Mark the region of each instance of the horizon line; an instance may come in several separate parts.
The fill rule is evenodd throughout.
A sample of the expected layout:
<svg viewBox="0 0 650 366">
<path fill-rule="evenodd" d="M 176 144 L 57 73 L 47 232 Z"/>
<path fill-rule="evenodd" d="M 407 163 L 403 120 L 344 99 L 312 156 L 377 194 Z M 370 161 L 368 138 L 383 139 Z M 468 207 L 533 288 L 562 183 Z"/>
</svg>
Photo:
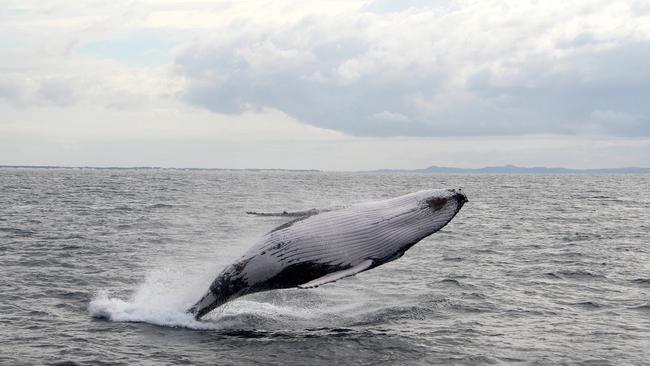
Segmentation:
<svg viewBox="0 0 650 366">
<path fill-rule="evenodd" d="M 81 165 L 77 166 L 69 165 L 0 165 L 0 168 L 19 169 L 78 169 L 115 170 L 185 170 L 240 171 L 282 171 L 305 172 L 374 172 L 378 173 L 385 172 L 416 172 L 425 173 L 429 170 L 440 170 L 440 173 L 444 173 L 444 170 L 458 171 L 459 173 L 472 172 L 481 173 L 481 171 L 499 170 L 551 170 L 571 172 L 625 171 L 626 170 L 648 170 L 650 173 L 650 167 L 631 166 L 619 167 L 583 168 L 573 168 L 554 166 L 519 166 L 511 164 L 501 165 L 485 166 L 477 168 L 470 168 L 432 165 L 424 168 L 388 168 L 357 170 L 329 170 L 309 168 L 240 168 L 200 167 L 184 167 L 140 166 L 99 166 Z"/>
</svg>

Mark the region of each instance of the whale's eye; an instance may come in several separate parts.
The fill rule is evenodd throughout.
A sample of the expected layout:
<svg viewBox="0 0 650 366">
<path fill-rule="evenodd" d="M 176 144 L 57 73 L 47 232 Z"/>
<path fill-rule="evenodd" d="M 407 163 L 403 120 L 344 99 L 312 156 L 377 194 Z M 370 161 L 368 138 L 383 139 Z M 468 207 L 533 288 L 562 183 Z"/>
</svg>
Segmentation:
<svg viewBox="0 0 650 366">
<path fill-rule="evenodd" d="M 447 203 L 447 199 L 443 197 L 434 197 L 427 199 L 427 204 L 435 211 L 440 210 Z"/>
</svg>

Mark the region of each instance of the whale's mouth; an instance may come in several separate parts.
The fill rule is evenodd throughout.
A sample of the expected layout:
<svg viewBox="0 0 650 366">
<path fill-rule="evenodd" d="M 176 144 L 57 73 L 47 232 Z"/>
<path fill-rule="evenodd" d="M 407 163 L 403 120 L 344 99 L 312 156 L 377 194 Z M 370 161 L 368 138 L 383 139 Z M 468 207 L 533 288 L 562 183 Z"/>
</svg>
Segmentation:
<svg viewBox="0 0 650 366">
<path fill-rule="evenodd" d="M 463 205 L 468 202 L 468 199 L 464 192 L 463 192 L 461 188 L 457 189 L 451 189 L 447 190 L 452 193 L 453 193 L 452 199 L 455 199 L 458 205 L 458 209 L 462 208 Z"/>
<path fill-rule="evenodd" d="M 459 189 L 456 193 L 454 197 L 457 201 L 460 207 L 461 207 L 466 203 L 468 202 L 468 199 L 464 192 L 461 192 L 463 191 Z"/>
</svg>

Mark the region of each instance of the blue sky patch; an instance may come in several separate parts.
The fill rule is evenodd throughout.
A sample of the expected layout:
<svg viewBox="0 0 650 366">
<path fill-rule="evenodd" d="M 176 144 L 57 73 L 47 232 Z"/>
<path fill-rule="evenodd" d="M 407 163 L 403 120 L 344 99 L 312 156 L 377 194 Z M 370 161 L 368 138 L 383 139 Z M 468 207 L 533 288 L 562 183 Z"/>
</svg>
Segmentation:
<svg viewBox="0 0 650 366">
<path fill-rule="evenodd" d="M 166 38 L 161 34 L 152 30 L 134 30 L 122 35 L 119 35 L 113 38 L 86 44 L 77 48 L 75 53 L 94 57 L 102 59 L 107 59 L 134 66 L 147 66 L 162 65 L 171 61 L 171 52 L 175 44 L 171 39 Z"/>
</svg>

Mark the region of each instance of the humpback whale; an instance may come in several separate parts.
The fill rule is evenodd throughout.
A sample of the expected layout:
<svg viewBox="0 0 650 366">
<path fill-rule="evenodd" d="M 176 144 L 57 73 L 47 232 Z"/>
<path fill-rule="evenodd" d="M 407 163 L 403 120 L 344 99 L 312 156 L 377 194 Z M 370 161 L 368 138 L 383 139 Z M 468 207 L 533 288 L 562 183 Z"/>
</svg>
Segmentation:
<svg viewBox="0 0 650 366">
<path fill-rule="evenodd" d="M 293 217 L 294 219 L 274 229 L 262 237 L 242 256 L 223 270 L 212 283 L 203 297 L 186 311 L 198 320 L 212 310 L 233 299 L 256 292 L 295 287 L 302 288 L 313 288 L 351 276 L 400 258 L 413 245 L 444 227 L 459 211 L 468 199 L 460 189 L 438 189 L 421 191 L 390 199 L 359 204 L 336 210 L 309 210 L 291 214 L 286 211 L 277 215 Z"/>
</svg>

